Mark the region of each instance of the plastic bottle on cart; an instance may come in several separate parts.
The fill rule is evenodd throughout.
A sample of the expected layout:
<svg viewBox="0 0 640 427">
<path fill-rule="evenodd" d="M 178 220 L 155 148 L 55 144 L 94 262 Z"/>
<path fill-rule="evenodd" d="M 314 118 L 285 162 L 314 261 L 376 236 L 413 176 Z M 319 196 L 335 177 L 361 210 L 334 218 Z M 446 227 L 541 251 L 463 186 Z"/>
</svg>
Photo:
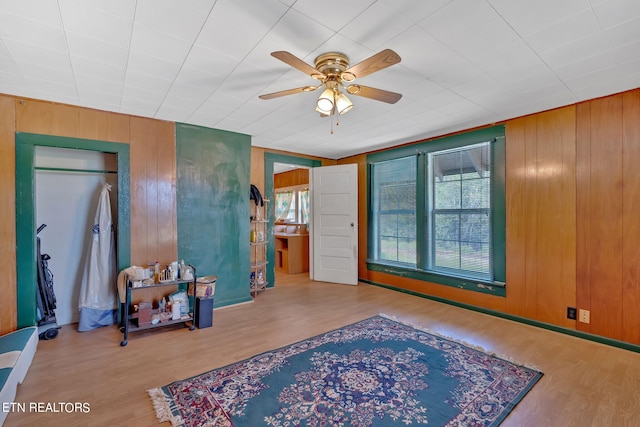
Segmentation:
<svg viewBox="0 0 640 427">
<path fill-rule="evenodd" d="M 154 282 L 155 284 L 159 284 L 160 282 L 160 265 L 158 261 L 155 262 L 154 271 Z"/>
<path fill-rule="evenodd" d="M 184 259 L 182 259 L 179 266 L 180 279 L 184 279 L 185 269 L 186 271 Z"/>
</svg>

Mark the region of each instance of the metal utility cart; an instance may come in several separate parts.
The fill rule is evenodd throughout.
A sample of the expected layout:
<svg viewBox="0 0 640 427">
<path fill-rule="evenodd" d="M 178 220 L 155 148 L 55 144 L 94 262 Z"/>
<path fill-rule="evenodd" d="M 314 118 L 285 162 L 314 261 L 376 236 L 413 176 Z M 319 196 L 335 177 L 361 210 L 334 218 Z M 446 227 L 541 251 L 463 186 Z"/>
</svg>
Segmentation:
<svg viewBox="0 0 640 427">
<path fill-rule="evenodd" d="M 134 282 L 128 275 L 126 279 L 126 300 L 123 309 L 123 324 L 120 329 L 123 334 L 123 339 L 119 344 L 125 347 L 128 343 L 128 336 L 130 332 L 133 332 L 158 328 L 181 323 L 188 327 L 191 331 L 195 329 L 196 322 L 195 315 L 195 299 L 192 301 L 189 295 L 189 287 L 192 286 L 195 290 L 197 280 L 195 267 L 189 265 L 193 272 L 193 278 L 188 280 L 181 280 L 163 281 L 157 284 L 146 285 L 137 287 L 133 286 Z M 188 306 L 187 315 L 176 320 L 168 319 L 156 323 L 148 322 L 140 322 L 139 316 L 140 312 L 136 312 L 133 308 L 132 303 L 132 296 L 139 290 L 155 288 L 161 287 L 167 287 L 167 291 L 172 287 L 186 292 L 189 308 Z M 158 309 L 152 307 L 150 316 L 158 313 Z"/>
</svg>

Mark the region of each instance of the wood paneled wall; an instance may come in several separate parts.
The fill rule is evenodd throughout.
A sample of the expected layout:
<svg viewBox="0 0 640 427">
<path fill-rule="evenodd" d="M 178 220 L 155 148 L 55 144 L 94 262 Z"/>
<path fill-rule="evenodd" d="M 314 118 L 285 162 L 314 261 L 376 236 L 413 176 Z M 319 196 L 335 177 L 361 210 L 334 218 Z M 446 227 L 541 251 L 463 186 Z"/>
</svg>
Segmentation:
<svg viewBox="0 0 640 427">
<path fill-rule="evenodd" d="M 506 127 L 506 267 L 507 296 L 506 301 L 506 311 L 512 314 L 570 328 L 575 328 L 575 320 L 566 319 L 567 307 L 575 307 L 576 277 L 576 224 L 575 207 L 576 203 L 575 170 L 576 154 L 575 105 L 510 121 Z"/>
<path fill-rule="evenodd" d="M 176 185 L 175 123 L 132 117 L 130 121 L 130 144 L 131 166 L 130 178 L 131 196 L 131 239 L 132 265 L 144 266 L 155 261 L 165 264 L 177 259 Z"/>
<path fill-rule="evenodd" d="M 264 192 L 265 178 L 265 168 L 264 155 L 267 150 L 263 148 L 257 147 L 251 147 L 251 162 L 250 183 L 256 185 L 262 193 Z M 247 199 L 249 204 L 249 197 L 248 199 Z"/>
<path fill-rule="evenodd" d="M 274 188 L 280 188 L 296 186 L 309 184 L 309 170 L 302 168 L 280 173 L 274 175 Z"/>
<path fill-rule="evenodd" d="M 595 334 L 633 343 L 640 344 L 640 217 L 640 168 L 637 163 L 640 158 L 640 89 L 617 95 L 582 103 L 577 106 L 577 126 L 579 135 L 577 149 L 577 178 L 578 256 L 577 267 L 578 277 L 577 300 L 578 306 L 591 311 L 591 324 L 578 323 L 578 329 Z"/>
<path fill-rule="evenodd" d="M 339 160 L 338 164 L 355 163 L 359 165 L 360 277 L 382 283 L 549 323 L 635 344 L 640 344 L 640 218 L 640 168 L 636 164 L 640 156 L 640 89 L 505 122 L 507 134 L 507 231 L 507 297 L 502 298 L 366 270 L 366 155 L 361 155 Z M 0 237 L 4 243 L 0 249 L 1 267 L 0 297 L 4 301 L 0 313 L 0 333 L 16 329 L 15 221 L 15 131 L 131 143 L 131 190 L 132 264 L 142 264 L 156 259 L 165 262 L 176 258 L 175 163 L 175 126 L 171 123 L 0 95 L 0 186 L 3 196 L 0 202 Z M 264 149 L 252 147 L 251 182 L 264 189 Z M 591 324 L 566 319 L 567 306 L 590 310 Z M 323 159 L 323 164 L 336 164 L 333 160 Z"/>
<path fill-rule="evenodd" d="M 358 163 L 360 172 L 359 199 L 360 232 L 359 276 L 368 280 L 576 330 L 640 345 L 640 202 L 640 167 L 636 164 L 640 158 L 640 89 L 631 91 L 506 121 L 506 234 L 507 296 L 502 298 L 367 270 L 366 265 L 367 230 L 366 223 L 366 154 L 342 159 L 338 163 Z M 567 307 L 590 310 L 590 324 L 567 319 Z"/>
<path fill-rule="evenodd" d="M 17 325 L 16 253 L 16 236 L 15 181 L 15 98 L 0 95 L 0 195 L 0 243 L 0 257 L 3 261 L 0 265 L 0 302 L 0 335 L 15 330 Z"/>
<path fill-rule="evenodd" d="M 24 132 L 130 144 L 131 202 L 131 262 L 138 265 L 157 260 L 164 263 L 177 259 L 175 184 L 175 127 L 173 123 L 147 119 L 42 101 L 0 95 L 0 169 L 0 187 L 2 191 L 2 200 L 0 204 L 0 234 L 3 244 L 0 249 L 3 261 L 0 267 L 0 273 L 4 279 L 0 282 L 0 298 L 3 302 L 0 311 L 0 334 L 12 331 L 17 327 L 15 241 L 15 132 Z"/>
</svg>

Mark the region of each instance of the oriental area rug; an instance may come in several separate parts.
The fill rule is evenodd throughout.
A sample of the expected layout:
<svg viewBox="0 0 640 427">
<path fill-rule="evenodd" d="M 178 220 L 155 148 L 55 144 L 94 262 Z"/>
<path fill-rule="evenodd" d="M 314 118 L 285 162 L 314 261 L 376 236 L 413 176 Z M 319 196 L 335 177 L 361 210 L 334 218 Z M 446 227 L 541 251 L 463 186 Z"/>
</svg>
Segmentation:
<svg viewBox="0 0 640 427">
<path fill-rule="evenodd" d="M 228 426 L 243 427 L 266 426 L 282 427 L 305 426 L 353 426 L 362 427 L 406 425 L 451 426 L 498 426 L 541 377 L 542 373 L 472 347 L 405 324 L 383 315 L 379 315 L 369 319 L 184 380 L 148 391 L 160 422 L 171 421 L 173 426 Z"/>
</svg>

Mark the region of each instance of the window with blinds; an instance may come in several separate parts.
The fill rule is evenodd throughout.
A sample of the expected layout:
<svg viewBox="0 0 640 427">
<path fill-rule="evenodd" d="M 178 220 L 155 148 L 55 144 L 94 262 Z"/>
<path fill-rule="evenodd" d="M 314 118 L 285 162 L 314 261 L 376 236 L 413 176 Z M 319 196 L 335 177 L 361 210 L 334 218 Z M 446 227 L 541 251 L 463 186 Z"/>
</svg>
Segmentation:
<svg viewBox="0 0 640 427">
<path fill-rule="evenodd" d="M 490 143 L 482 143 L 471 146 L 429 153 L 428 158 L 428 191 L 429 269 L 440 272 L 488 279 L 492 278 L 491 179 Z"/>
<path fill-rule="evenodd" d="M 505 150 L 504 127 L 495 127 L 451 136 L 368 155 L 369 175 L 368 192 L 369 220 L 367 266 L 370 270 L 498 295 L 505 295 Z"/>
<path fill-rule="evenodd" d="M 373 168 L 373 190 L 375 194 L 374 221 L 377 232 L 376 247 L 376 257 L 380 260 L 416 265 L 416 157 L 408 157 L 375 164 Z"/>
</svg>

